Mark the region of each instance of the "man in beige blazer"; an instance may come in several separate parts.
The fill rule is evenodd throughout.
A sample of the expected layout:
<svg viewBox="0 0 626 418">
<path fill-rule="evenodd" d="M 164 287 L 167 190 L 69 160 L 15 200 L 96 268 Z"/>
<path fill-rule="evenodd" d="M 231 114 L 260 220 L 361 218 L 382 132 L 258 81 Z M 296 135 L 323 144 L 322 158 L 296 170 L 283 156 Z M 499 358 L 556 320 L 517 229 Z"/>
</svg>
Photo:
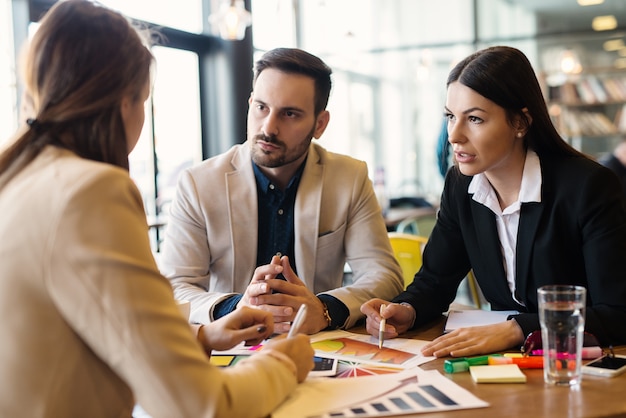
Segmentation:
<svg viewBox="0 0 626 418">
<path fill-rule="evenodd" d="M 277 332 L 287 332 L 299 306 L 306 303 L 308 311 L 304 332 L 313 333 L 329 328 L 350 328 L 361 318 L 360 305 L 374 296 L 389 300 L 403 289 L 401 270 L 391 250 L 384 221 L 364 162 L 328 151 L 312 140 L 321 136 L 329 121 L 329 112 L 325 110 L 331 88 L 330 69 L 318 58 L 299 49 L 277 49 L 268 52 L 256 63 L 254 88 L 249 100 L 248 141 L 181 173 L 166 232 L 161 263 L 162 271 L 171 281 L 177 298 L 191 300 L 191 322 L 207 323 L 243 305 L 256 306 L 274 314 Z M 343 287 L 344 266 L 347 261 L 353 271 L 353 283 Z"/>
</svg>

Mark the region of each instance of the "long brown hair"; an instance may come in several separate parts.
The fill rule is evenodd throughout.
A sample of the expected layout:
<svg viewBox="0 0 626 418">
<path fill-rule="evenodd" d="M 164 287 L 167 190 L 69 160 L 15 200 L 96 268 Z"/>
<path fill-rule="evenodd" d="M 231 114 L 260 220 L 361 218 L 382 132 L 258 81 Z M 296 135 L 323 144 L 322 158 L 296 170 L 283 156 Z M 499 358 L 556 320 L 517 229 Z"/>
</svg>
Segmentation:
<svg viewBox="0 0 626 418">
<path fill-rule="evenodd" d="M 14 175 L 26 166 L 48 145 L 63 147 L 84 158 L 108 163 L 128 169 L 127 139 L 120 111 L 121 99 L 129 95 L 139 101 L 141 92 L 149 78 L 154 59 L 147 47 L 147 37 L 120 14 L 85 0 L 70 0 L 57 3 L 46 13 L 25 52 L 22 75 L 25 89 L 24 108 L 28 118 L 29 129 L 21 129 L 0 157 L 0 187 L 7 183 Z"/>
</svg>

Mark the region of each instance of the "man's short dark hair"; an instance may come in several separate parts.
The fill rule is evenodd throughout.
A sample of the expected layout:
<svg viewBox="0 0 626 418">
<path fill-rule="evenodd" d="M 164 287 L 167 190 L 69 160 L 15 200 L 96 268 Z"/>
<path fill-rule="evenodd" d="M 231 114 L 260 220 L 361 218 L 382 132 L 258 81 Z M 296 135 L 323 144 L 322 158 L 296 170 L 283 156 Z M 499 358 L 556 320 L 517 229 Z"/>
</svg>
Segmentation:
<svg viewBox="0 0 626 418">
<path fill-rule="evenodd" d="M 294 48 L 276 48 L 265 53 L 256 63 L 254 67 L 254 76 L 253 80 L 255 84 L 260 73 L 267 68 L 273 68 L 286 73 L 302 74 L 313 79 L 315 84 L 315 102 L 314 107 L 316 116 L 323 111 L 327 105 L 331 88 L 331 76 L 332 70 L 319 58 L 303 50 Z"/>
</svg>

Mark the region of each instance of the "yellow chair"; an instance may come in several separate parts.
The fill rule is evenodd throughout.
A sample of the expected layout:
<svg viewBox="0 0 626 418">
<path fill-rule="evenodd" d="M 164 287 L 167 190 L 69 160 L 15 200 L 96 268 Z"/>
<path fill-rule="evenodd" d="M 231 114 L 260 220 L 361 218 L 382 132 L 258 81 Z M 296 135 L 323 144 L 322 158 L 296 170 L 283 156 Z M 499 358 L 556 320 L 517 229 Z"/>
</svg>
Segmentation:
<svg viewBox="0 0 626 418">
<path fill-rule="evenodd" d="M 421 268 L 422 262 L 422 252 L 424 244 L 427 242 L 428 238 L 416 235 L 394 232 L 389 232 L 388 234 L 393 251 L 396 258 L 402 269 L 405 285 L 405 287 L 412 282 L 415 274 Z"/>
<path fill-rule="evenodd" d="M 417 235 L 395 232 L 389 232 L 388 234 L 394 254 L 402 269 L 405 284 L 405 288 L 412 282 L 415 275 L 422 265 L 422 254 L 423 248 L 429 238 Z M 472 270 L 471 269 L 466 278 L 469 289 L 474 303 L 477 308 L 481 310 L 482 304 L 479 288 Z"/>
<path fill-rule="evenodd" d="M 478 309 L 482 309 L 482 299 L 480 295 L 480 292 L 478 284 L 473 272 L 473 270 L 470 270 L 466 278 L 469 289 L 475 305 Z"/>
</svg>

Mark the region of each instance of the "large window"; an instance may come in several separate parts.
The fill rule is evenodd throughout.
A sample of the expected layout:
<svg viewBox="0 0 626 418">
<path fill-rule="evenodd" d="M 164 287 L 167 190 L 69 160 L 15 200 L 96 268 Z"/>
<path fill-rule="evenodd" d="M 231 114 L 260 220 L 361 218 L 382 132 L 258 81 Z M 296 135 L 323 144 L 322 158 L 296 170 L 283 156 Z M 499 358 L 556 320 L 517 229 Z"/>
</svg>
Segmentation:
<svg viewBox="0 0 626 418">
<path fill-rule="evenodd" d="M 190 50 L 156 46 L 151 49 L 156 59 L 156 74 L 152 95 L 146 110 L 147 117 L 139 142 L 129 157 L 131 177 L 135 180 L 142 194 L 150 228 L 150 232 L 154 249 L 158 251 L 162 236 L 162 227 L 166 225 L 169 203 L 173 197 L 178 176 L 182 170 L 202 160 L 202 135 L 201 130 L 199 73 L 200 69 L 198 53 Z M 136 0 L 132 2 L 120 0 L 101 0 L 103 4 L 116 9 L 130 17 L 154 24 L 166 26 L 170 29 L 199 33 L 203 31 L 202 0 L 187 0 L 183 2 L 173 2 L 166 0 Z"/>
<path fill-rule="evenodd" d="M 141 190 L 153 237 L 153 241 L 157 250 L 161 237 L 161 226 L 165 225 L 168 212 L 168 206 L 175 192 L 177 178 L 182 170 L 201 161 L 202 157 L 202 140 L 201 135 L 198 63 L 198 56 L 193 52 L 156 46 L 152 50 L 157 62 L 157 70 L 153 93 L 146 112 L 147 116 L 139 143 L 129 157 L 131 175 Z"/>
<path fill-rule="evenodd" d="M 164 0 L 99 0 L 99 2 L 111 8 L 115 9 L 128 16 L 161 26 L 177 29 L 188 32 L 197 33 L 202 33 L 204 24 L 202 5 L 203 0 L 184 0 L 180 1 Z"/>
</svg>

